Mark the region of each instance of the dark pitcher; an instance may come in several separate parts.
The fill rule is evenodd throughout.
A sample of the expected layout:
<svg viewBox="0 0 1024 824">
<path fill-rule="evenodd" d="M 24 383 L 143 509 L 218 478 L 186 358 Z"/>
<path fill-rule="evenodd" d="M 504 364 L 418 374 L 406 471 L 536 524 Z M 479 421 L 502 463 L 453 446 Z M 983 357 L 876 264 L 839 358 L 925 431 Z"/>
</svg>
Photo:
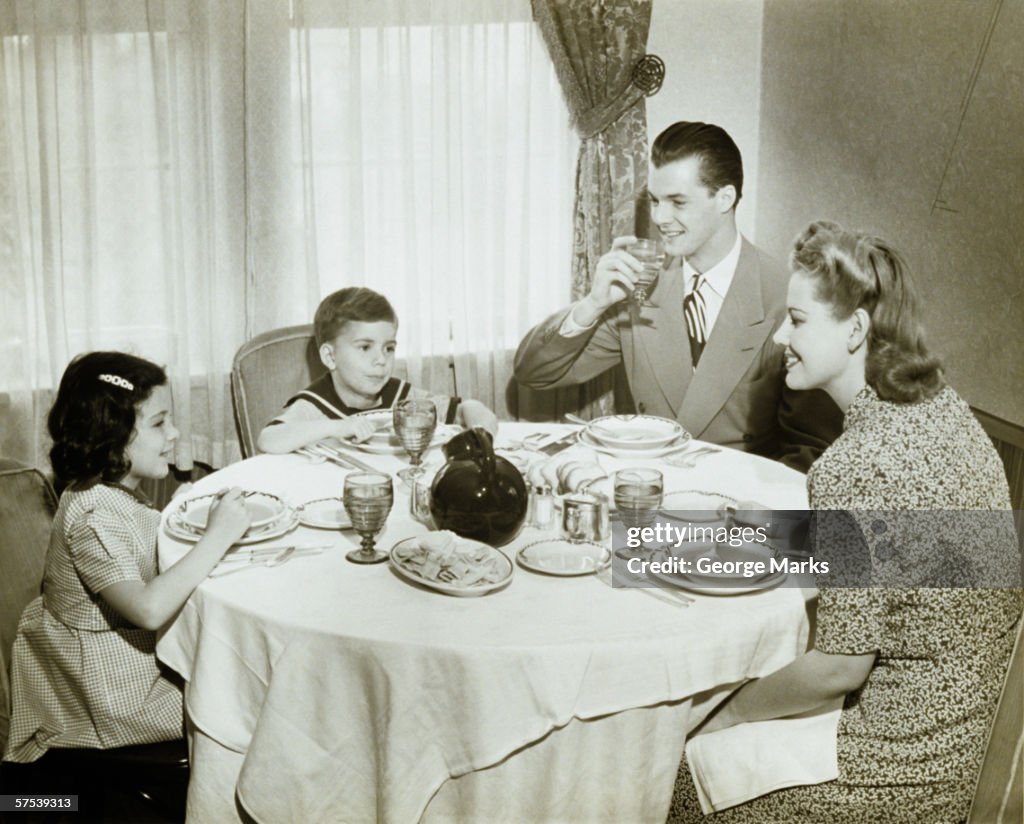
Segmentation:
<svg viewBox="0 0 1024 824">
<path fill-rule="evenodd" d="M 431 489 L 431 514 L 437 528 L 450 530 L 461 536 L 496 546 L 504 545 L 517 534 L 524 521 L 528 504 L 527 486 L 519 470 L 510 462 L 494 453 L 492 436 L 485 429 L 479 427 L 457 434 L 443 448 L 447 461 L 435 477 Z"/>
</svg>

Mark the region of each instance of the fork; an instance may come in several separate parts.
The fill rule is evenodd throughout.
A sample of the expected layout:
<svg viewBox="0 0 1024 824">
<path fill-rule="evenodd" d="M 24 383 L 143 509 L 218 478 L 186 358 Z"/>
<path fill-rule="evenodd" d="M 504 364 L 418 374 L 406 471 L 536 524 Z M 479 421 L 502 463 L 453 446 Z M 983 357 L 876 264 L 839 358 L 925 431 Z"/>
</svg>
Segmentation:
<svg viewBox="0 0 1024 824">
<path fill-rule="evenodd" d="M 704 446 L 691 452 L 685 452 L 682 454 L 667 456 L 664 459 L 666 463 L 682 468 L 692 468 L 696 466 L 697 458 L 704 457 L 709 455 L 716 454 L 722 450 L 709 446 Z"/>
</svg>

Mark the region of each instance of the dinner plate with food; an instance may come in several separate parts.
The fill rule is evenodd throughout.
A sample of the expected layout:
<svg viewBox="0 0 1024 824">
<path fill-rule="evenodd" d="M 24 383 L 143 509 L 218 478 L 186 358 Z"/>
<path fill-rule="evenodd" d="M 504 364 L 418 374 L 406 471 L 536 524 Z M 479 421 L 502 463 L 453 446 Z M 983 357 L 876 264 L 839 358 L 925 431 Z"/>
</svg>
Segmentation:
<svg viewBox="0 0 1024 824">
<path fill-rule="evenodd" d="M 473 597 L 489 594 L 506 586 L 511 580 L 513 572 L 512 562 L 504 553 L 486 544 L 461 537 L 452 532 L 446 530 L 432 532 L 400 541 L 390 550 L 390 563 L 393 570 L 407 581 L 441 593 L 461 597 Z"/>
</svg>

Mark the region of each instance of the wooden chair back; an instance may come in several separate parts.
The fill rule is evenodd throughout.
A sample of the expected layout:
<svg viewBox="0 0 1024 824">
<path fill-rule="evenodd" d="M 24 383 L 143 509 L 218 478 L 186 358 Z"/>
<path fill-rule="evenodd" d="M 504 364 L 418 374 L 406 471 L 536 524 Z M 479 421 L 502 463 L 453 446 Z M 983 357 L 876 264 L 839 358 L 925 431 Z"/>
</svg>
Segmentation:
<svg viewBox="0 0 1024 824">
<path fill-rule="evenodd" d="M 1022 804 L 1024 797 L 1024 617 L 1019 624 L 1016 642 L 986 749 L 967 824 L 1020 824 L 1024 819 Z"/>
</svg>

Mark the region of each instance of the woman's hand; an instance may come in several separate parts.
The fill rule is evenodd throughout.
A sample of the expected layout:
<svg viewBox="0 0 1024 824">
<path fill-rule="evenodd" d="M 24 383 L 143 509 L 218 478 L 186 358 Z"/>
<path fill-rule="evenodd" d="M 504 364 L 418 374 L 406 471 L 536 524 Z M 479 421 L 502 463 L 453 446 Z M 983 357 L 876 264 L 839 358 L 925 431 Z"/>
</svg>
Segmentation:
<svg viewBox="0 0 1024 824">
<path fill-rule="evenodd" d="M 242 537 L 251 525 L 252 517 L 245 505 L 241 489 L 236 486 L 226 491 L 222 491 L 211 507 L 207 527 L 206 534 L 214 536 L 217 540 L 226 542 L 224 548 L 225 550 Z"/>
<path fill-rule="evenodd" d="M 367 441 L 378 429 L 368 417 L 353 416 L 336 421 L 334 437 L 345 440 L 351 440 L 357 442 Z"/>
</svg>

